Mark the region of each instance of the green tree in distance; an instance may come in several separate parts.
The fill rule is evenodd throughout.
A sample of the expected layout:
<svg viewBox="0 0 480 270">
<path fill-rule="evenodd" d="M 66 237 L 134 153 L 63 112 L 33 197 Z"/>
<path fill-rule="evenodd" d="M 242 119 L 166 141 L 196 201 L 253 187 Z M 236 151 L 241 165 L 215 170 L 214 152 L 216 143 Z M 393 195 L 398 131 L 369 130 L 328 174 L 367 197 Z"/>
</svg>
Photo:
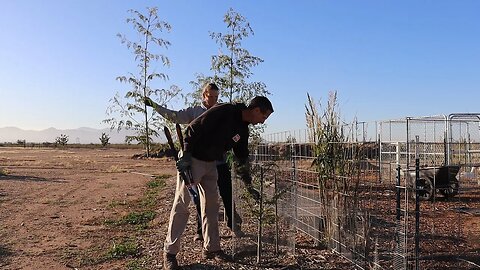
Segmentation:
<svg viewBox="0 0 480 270">
<path fill-rule="evenodd" d="M 109 137 L 106 133 L 102 133 L 101 137 L 99 139 L 102 145 L 102 147 L 106 147 L 109 144 L 110 136 Z"/>
<path fill-rule="evenodd" d="M 55 144 L 58 145 L 62 146 L 62 147 L 66 145 L 67 144 L 69 140 L 69 136 L 64 134 L 61 134 L 61 135 L 55 138 Z"/>
<path fill-rule="evenodd" d="M 164 32 L 170 32 L 171 26 L 166 22 L 161 20 L 158 15 L 158 8 L 155 7 L 151 8 L 147 8 L 147 16 L 135 10 L 129 10 L 132 16 L 125 21 L 133 26 L 139 36 L 139 41 L 130 41 L 125 35 L 117 34 L 121 41 L 134 55 L 134 60 L 137 64 L 137 74 L 129 72 L 127 76 L 120 76 L 115 79 L 131 86 L 122 99 L 118 93 L 110 100 L 111 104 L 107 110 L 107 115 L 111 117 L 102 122 L 109 124 L 112 129 L 120 130 L 123 128 L 135 131 L 135 136 L 126 136 L 126 142 L 129 143 L 136 141 L 145 145 L 147 157 L 150 157 L 150 152 L 152 137 L 158 137 L 161 125 L 166 121 L 153 111 L 149 113 L 144 102 L 144 97 L 150 97 L 163 106 L 179 94 L 180 90 L 177 86 L 173 85 L 166 89 L 153 87 L 152 82 L 156 79 L 167 81 L 168 77 L 165 73 L 157 72 L 152 64 L 159 61 L 165 67 L 169 67 L 170 62 L 168 57 L 158 52 L 161 49 L 167 49 L 171 45 L 169 41 L 159 36 Z"/>
</svg>

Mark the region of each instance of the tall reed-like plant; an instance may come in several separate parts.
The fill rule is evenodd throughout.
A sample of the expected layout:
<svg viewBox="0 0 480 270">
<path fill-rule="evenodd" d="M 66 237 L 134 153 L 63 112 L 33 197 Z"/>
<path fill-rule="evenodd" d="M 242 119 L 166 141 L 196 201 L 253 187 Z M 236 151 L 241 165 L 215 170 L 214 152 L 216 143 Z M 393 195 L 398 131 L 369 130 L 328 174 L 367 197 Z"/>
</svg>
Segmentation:
<svg viewBox="0 0 480 270">
<path fill-rule="evenodd" d="M 358 202 L 356 190 L 358 186 L 358 177 L 354 177 L 358 172 L 355 160 L 357 146 L 349 141 L 344 127 L 347 126 L 342 123 L 337 100 L 337 91 L 331 91 L 325 108 L 320 102 L 315 102 L 309 94 L 307 94 L 308 103 L 305 105 L 306 113 L 305 113 L 309 139 L 314 145 L 314 149 L 315 159 L 312 165 L 318 173 L 318 182 L 322 213 L 327 222 L 325 236 L 327 241 L 331 240 L 335 232 L 331 224 L 338 224 L 346 221 L 348 211 L 355 209 Z"/>
</svg>

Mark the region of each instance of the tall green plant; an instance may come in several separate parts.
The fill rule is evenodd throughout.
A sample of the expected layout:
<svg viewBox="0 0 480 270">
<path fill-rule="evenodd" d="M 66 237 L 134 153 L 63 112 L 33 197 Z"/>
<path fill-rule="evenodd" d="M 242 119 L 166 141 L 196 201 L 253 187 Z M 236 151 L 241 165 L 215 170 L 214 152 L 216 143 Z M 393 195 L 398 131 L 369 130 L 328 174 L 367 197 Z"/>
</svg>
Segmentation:
<svg viewBox="0 0 480 270">
<path fill-rule="evenodd" d="M 118 93 L 110 100 L 111 104 L 107 110 L 107 115 L 112 117 L 103 121 L 111 126 L 111 129 L 121 130 L 122 128 L 134 130 L 136 135 L 126 137 L 127 144 L 134 141 L 145 145 L 147 156 L 150 156 L 150 152 L 152 137 L 156 137 L 159 135 L 160 125 L 165 121 L 159 115 L 155 114 L 153 110 L 149 113 L 146 106 L 143 101 L 145 97 L 151 97 L 156 100 L 159 104 L 164 105 L 179 94 L 180 90 L 177 86 L 173 85 L 168 89 L 159 88 L 155 88 L 151 85 L 157 78 L 167 82 L 168 76 L 164 73 L 158 72 L 151 67 L 153 63 L 160 61 L 164 67 L 169 67 L 170 62 L 168 57 L 158 52 L 161 49 L 167 49 L 171 45 L 169 41 L 159 36 L 165 32 L 170 32 L 171 28 L 170 24 L 161 20 L 158 14 L 158 8 L 154 7 L 152 8 L 147 8 L 147 14 L 145 15 L 135 10 L 129 10 L 132 16 L 125 21 L 137 31 L 139 38 L 137 41 L 130 41 L 124 34 L 116 34 L 121 40 L 134 55 L 134 60 L 137 65 L 137 74 L 129 72 L 128 75 L 120 76 L 116 78 L 120 82 L 128 84 L 131 87 L 122 98 Z"/>
<path fill-rule="evenodd" d="M 232 9 L 229 9 L 223 19 L 227 29 L 225 33 L 219 32 L 210 32 L 210 36 L 219 46 L 219 54 L 211 56 L 211 69 L 213 72 L 213 76 L 205 76 L 202 74 L 197 74 L 195 80 L 190 83 L 194 86 L 193 103 L 201 97 L 201 87 L 207 82 L 215 82 L 222 91 L 220 96 L 225 98 L 227 102 L 247 102 L 257 95 L 265 96 L 271 94 L 267 89 L 266 84 L 260 81 L 249 81 L 253 73 L 251 69 L 257 66 L 264 61 L 259 57 L 251 55 L 249 51 L 242 47 L 242 41 L 247 38 L 254 35 L 254 32 L 246 18 Z"/>
<path fill-rule="evenodd" d="M 334 175 L 342 170 L 341 162 L 343 159 L 343 152 L 344 144 L 347 140 L 344 135 L 338 110 L 337 93 L 334 91 L 329 93 L 329 99 L 326 108 L 322 111 L 321 103 L 316 103 L 307 93 L 308 103 L 305 107 L 307 109 L 305 114 L 310 140 L 315 143 L 315 154 L 316 158 L 315 163 L 321 178 L 332 178 Z"/>
<path fill-rule="evenodd" d="M 337 92 L 329 92 L 329 97 L 326 108 L 322 108 L 321 103 L 317 103 L 307 94 L 308 102 L 305 107 L 306 111 L 305 115 L 310 139 L 314 144 L 314 151 L 316 158 L 313 165 L 318 173 L 319 194 L 322 201 L 322 212 L 331 226 L 335 222 L 344 223 L 357 215 L 358 205 L 359 171 L 358 165 L 360 159 L 359 148 L 357 143 L 349 141 L 344 131 L 345 125 L 341 122 L 339 109 L 337 101 Z M 327 225 L 326 238 L 332 237 L 334 228 Z"/>
<path fill-rule="evenodd" d="M 187 99 L 186 102 L 191 104 L 197 104 L 201 98 L 201 94 L 202 86 L 207 82 L 215 82 L 221 90 L 220 97 L 221 101 L 226 102 L 241 102 L 247 104 L 254 96 L 265 96 L 270 95 L 265 83 L 260 81 L 250 81 L 252 74 L 253 76 L 252 68 L 256 67 L 265 60 L 253 55 L 248 50 L 244 48 L 242 42 L 246 39 L 254 35 L 254 31 L 245 17 L 230 8 L 225 14 L 223 18 L 226 28 L 226 32 L 210 32 L 210 36 L 219 46 L 217 55 L 211 56 L 211 66 L 212 76 L 206 76 L 202 74 L 196 74 L 195 80 L 191 81 L 194 91 Z M 253 145 L 260 140 L 260 134 L 264 129 L 265 125 L 257 125 L 251 128 L 250 132 Z M 194 98 L 189 102 L 188 99 L 190 97 Z"/>
<path fill-rule="evenodd" d="M 227 98 L 229 102 L 246 101 L 257 95 L 265 95 L 269 94 L 263 82 L 250 82 L 246 81 L 253 75 L 251 68 L 257 66 L 265 60 L 255 56 L 251 55 L 249 51 L 242 47 L 242 41 L 251 35 L 253 36 L 254 32 L 246 18 L 232 9 L 229 9 L 225 15 L 223 20 L 228 30 L 224 33 L 218 32 L 210 32 L 211 39 L 212 37 L 220 47 L 220 54 L 212 56 L 211 62 L 213 70 L 215 74 L 215 81 L 225 90 L 222 95 Z M 227 52 L 223 53 L 222 49 L 226 48 Z"/>
<path fill-rule="evenodd" d="M 322 214 L 327 218 L 327 227 L 325 233 L 326 239 L 329 240 L 333 236 L 334 230 L 330 225 L 336 222 L 336 216 L 331 205 L 332 203 L 336 204 L 337 196 L 332 197 L 331 191 L 338 191 L 336 181 L 336 172 L 340 169 L 341 163 L 338 162 L 340 157 L 336 155 L 340 153 L 337 148 L 340 147 L 344 139 L 340 126 L 340 117 L 337 108 L 337 100 L 336 92 L 330 92 L 326 108 L 322 108 L 321 102 L 315 102 L 307 92 L 308 103 L 305 106 L 306 111 L 305 115 L 310 141 L 314 142 L 314 152 L 316 159 L 312 165 L 316 168 L 318 175 L 319 195 L 322 202 Z"/>
</svg>

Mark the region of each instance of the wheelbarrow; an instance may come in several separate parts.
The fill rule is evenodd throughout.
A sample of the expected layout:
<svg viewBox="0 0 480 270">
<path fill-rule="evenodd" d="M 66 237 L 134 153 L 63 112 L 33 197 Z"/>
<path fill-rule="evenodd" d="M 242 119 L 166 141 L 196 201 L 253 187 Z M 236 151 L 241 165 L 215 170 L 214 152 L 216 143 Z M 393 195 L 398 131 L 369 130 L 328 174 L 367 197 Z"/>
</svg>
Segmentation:
<svg viewBox="0 0 480 270">
<path fill-rule="evenodd" d="M 419 183 L 417 187 L 419 190 L 419 198 L 422 200 L 430 200 L 434 198 L 437 192 L 447 198 L 451 198 L 458 194 L 459 188 L 459 181 L 457 177 L 458 173 L 461 167 L 457 165 L 446 165 L 444 166 L 428 167 L 424 167 L 419 169 Z M 409 185 L 412 187 L 415 187 L 415 170 L 408 170 L 407 176 Z M 412 194 L 415 196 L 415 193 Z"/>
</svg>

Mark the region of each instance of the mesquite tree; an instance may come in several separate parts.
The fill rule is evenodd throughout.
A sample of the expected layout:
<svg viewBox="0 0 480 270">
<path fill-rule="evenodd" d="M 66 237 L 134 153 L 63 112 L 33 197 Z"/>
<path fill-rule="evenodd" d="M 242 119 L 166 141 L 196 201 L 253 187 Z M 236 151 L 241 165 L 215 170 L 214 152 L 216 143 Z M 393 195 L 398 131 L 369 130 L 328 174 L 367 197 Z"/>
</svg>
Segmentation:
<svg viewBox="0 0 480 270">
<path fill-rule="evenodd" d="M 251 55 L 249 51 L 242 47 L 242 41 L 247 38 L 254 35 L 254 31 L 245 17 L 230 8 L 224 16 L 223 20 L 227 29 L 225 33 L 215 32 L 210 32 L 210 36 L 219 46 L 219 54 L 211 57 L 211 69 L 213 72 L 213 76 L 206 76 L 202 74 L 196 74 L 196 78 L 189 83 L 193 86 L 194 92 L 188 95 L 185 103 L 198 106 L 202 99 L 201 91 L 204 84 L 210 82 L 215 82 L 220 89 L 220 101 L 225 102 L 242 102 L 246 104 L 255 96 L 266 96 L 271 93 L 267 90 L 266 84 L 260 81 L 252 81 L 250 80 L 253 73 L 251 69 L 264 61 L 259 57 Z M 251 146 L 253 147 L 260 139 L 260 133 L 263 132 L 265 125 L 257 125 L 250 127 Z"/>
<path fill-rule="evenodd" d="M 122 128 L 134 130 L 136 136 L 126 136 L 126 142 L 129 143 L 135 141 L 145 145 L 147 153 L 147 157 L 150 156 L 150 145 L 152 141 L 152 136 L 159 136 L 160 125 L 165 121 L 157 114 L 155 114 L 153 110 L 149 113 L 144 102 L 144 97 L 150 97 L 160 104 L 164 105 L 179 94 L 180 90 L 177 86 L 173 85 L 168 89 L 153 88 L 152 83 L 155 79 L 168 80 L 168 76 L 164 73 L 158 72 L 151 65 L 159 61 L 167 68 L 170 64 L 168 57 L 158 52 L 161 49 L 167 49 L 171 45 L 169 41 L 159 36 L 165 31 L 170 33 L 171 27 L 167 22 L 161 20 L 157 14 L 158 8 L 155 7 L 151 8 L 147 8 L 147 16 L 135 10 L 129 10 L 132 16 L 125 21 L 137 31 L 139 37 L 139 41 L 132 41 L 122 34 L 116 34 L 121 40 L 134 55 L 134 60 L 137 64 L 137 74 L 129 72 L 127 76 L 120 76 L 115 79 L 131 86 L 122 99 L 118 93 L 111 99 L 111 104 L 107 110 L 107 115 L 112 117 L 104 120 L 105 123 L 110 124 L 111 129 L 121 130 Z"/>
<path fill-rule="evenodd" d="M 254 97 L 258 95 L 266 96 L 270 94 L 266 88 L 265 83 L 258 81 L 249 81 L 250 77 L 254 74 L 250 69 L 257 66 L 264 61 L 256 56 L 251 55 L 249 51 L 241 46 L 244 39 L 254 35 L 254 33 L 247 19 L 230 8 L 224 16 L 223 20 L 226 25 L 227 31 L 224 33 L 210 32 L 210 37 L 220 46 L 218 55 L 211 56 L 211 69 L 215 75 L 206 77 L 202 74 L 196 74 L 196 80 L 191 82 L 195 90 L 192 94 L 193 99 L 192 103 L 198 103 L 201 98 L 201 88 L 207 82 L 215 82 L 221 90 L 221 97 L 225 98 L 227 102 L 242 102 L 246 103 Z"/>
</svg>

